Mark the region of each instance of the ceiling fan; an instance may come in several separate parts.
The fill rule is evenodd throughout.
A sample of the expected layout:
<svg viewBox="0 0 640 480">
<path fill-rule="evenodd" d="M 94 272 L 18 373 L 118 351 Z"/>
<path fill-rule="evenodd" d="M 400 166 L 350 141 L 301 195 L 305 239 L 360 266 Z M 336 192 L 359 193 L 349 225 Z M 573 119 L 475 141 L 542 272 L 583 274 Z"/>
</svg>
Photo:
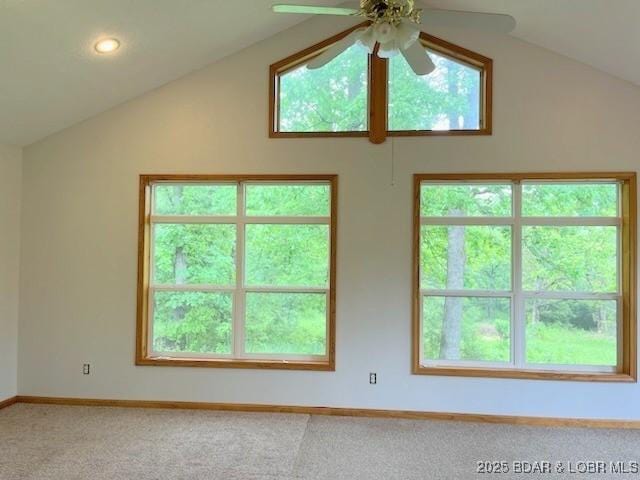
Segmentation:
<svg viewBox="0 0 640 480">
<path fill-rule="evenodd" d="M 508 15 L 424 8 L 417 8 L 414 0 L 360 0 L 359 8 L 312 6 L 277 4 L 272 7 L 274 12 L 281 13 L 317 14 L 361 17 L 371 22 L 369 26 L 355 30 L 321 54 L 311 60 L 306 67 L 310 69 L 317 69 L 328 63 L 354 44 L 359 44 L 368 49 L 370 54 L 376 54 L 382 58 L 389 58 L 401 53 L 416 75 L 429 75 L 436 67 L 419 40 L 420 29 L 418 25 L 468 27 L 502 33 L 510 33 L 515 27 L 515 19 Z"/>
</svg>

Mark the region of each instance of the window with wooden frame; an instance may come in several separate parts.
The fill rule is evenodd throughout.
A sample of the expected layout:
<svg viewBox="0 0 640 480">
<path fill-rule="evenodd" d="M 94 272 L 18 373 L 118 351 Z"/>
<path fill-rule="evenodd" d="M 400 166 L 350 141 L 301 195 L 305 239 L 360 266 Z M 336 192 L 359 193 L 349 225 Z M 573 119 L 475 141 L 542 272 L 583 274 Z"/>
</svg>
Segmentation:
<svg viewBox="0 0 640 480">
<path fill-rule="evenodd" d="M 388 60 L 370 54 L 362 47 L 354 45 L 326 65 L 316 70 L 308 70 L 305 66 L 309 61 L 356 29 L 367 24 L 361 24 L 278 62 L 270 66 L 270 138 L 322 137 L 368 137 L 374 143 L 382 143 L 389 136 L 456 135 L 490 135 L 492 131 L 492 60 L 476 53 L 422 32 L 419 39 L 427 49 L 436 67 L 435 71 L 424 77 L 415 75 L 401 55 Z"/>
<path fill-rule="evenodd" d="M 137 365 L 150 365 L 323 370 L 335 370 L 335 308 L 337 175 L 141 175 L 140 182 Z"/>
<path fill-rule="evenodd" d="M 417 374 L 599 381 L 636 381 L 636 173 L 551 173 L 547 174 L 433 174 L 415 175 L 414 240 L 413 370 Z"/>
</svg>

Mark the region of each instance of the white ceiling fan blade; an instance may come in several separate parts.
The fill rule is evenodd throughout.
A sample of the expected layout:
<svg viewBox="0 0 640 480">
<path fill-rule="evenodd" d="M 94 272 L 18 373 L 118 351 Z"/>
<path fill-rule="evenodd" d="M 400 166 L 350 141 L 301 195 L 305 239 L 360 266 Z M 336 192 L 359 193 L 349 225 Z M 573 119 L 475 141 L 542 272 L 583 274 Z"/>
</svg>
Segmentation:
<svg viewBox="0 0 640 480">
<path fill-rule="evenodd" d="M 499 33 L 510 33 L 516 27 L 516 21 L 512 16 L 508 15 L 451 10 L 431 9 L 427 8 L 423 10 L 421 24 L 428 27 L 437 27 L 441 26 L 452 27 L 472 28 L 482 30 Z"/>
<path fill-rule="evenodd" d="M 416 75 L 421 76 L 427 75 L 433 72 L 436 68 L 434 64 L 423 45 L 422 45 L 420 41 L 416 41 L 406 49 L 400 50 L 409 65 Z"/>
<path fill-rule="evenodd" d="M 347 16 L 359 14 L 359 9 L 334 7 L 312 6 L 293 5 L 283 4 L 276 4 L 272 6 L 273 12 L 278 13 L 314 14 L 329 15 L 338 15 Z"/>
<path fill-rule="evenodd" d="M 359 37 L 365 29 L 357 29 L 331 46 L 321 54 L 315 57 L 306 65 L 308 69 L 316 69 L 320 68 L 328 63 L 355 44 Z"/>
</svg>

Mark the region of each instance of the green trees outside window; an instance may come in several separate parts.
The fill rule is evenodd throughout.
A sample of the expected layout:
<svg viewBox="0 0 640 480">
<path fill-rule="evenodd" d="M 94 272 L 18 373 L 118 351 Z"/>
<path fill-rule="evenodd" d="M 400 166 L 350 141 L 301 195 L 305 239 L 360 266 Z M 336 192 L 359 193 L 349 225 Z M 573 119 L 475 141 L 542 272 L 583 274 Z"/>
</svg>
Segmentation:
<svg viewBox="0 0 640 480">
<path fill-rule="evenodd" d="M 402 56 L 393 57 L 389 62 L 389 103 L 388 122 L 390 131 L 469 130 L 476 130 L 480 129 L 481 105 L 481 74 L 480 70 L 431 51 L 430 55 L 437 68 L 430 75 L 421 77 L 415 74 Z"/>
<path fill-rule="evenodd" d="M 369 54 L 367 49 L 355 44 L 320 68 L 310 70 L 306 67 L 308 60 L 345 36 L 347 31 L 271 65 L 270 99 L 271 105 L 270 137 L 368 136 L 373 143 L 381 143 L 389 136 L 458 134 L 463 135 L 491 134 L 493 60 L 424 33 L 420 37 L 436 68 L 427 76 L 416 75 L 401 54 L 386 60 Z"/>
<path fill-rule="evenodd" d="M 151 254 L 149 298 L 151 356 L 167 358 L 312 359 L 326 359 L 328 355 L 332 187 L 330 181 L 231 181 L 219 183 L 199 182 L 157 183 L 152 185 L 150 225 Z"/>
<path fill-rule="evenodd" d="M 431 364 L 487 365 L 526 368 L 615 368 L 618 361 L 618 344 L 622 298 L 620 260 L 622 229 L 620 183 L 613 181 L 525 182 L 422 182 L 420 189 L 420 233 L 419 255 L 421 322 L 422 339 L 421 348 L 422 361 Z"/>
<path fill-rule="evenodd" d="M 281 75 L 279 93 L 279 130 L 283 132 L 343 132 L 366 131 L 368 114 L 367 108 L 368 96 L 368 55 L 366 50 L 354 45 L 322 68 L 315 70 L 309 70 L 303 65 Z"/>
</svg>

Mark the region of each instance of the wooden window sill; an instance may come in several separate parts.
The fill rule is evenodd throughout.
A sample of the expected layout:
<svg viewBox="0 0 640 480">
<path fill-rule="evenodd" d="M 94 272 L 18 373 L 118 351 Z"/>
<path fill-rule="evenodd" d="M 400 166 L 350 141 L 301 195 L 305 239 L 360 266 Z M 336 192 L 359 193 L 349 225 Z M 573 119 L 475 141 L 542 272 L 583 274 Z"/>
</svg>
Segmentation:
<svg viewBox="0 0 640 480">
<path fill-rule="evenodd" d="M 334 137 L 355 138 L 369 137 L 369 131 L 349 131 L 327 132 L 284 132 L 276 131 L 274 132 L 270 132 L 269 137 L 272 138 L 332 138 Z"/>
<path fill-rule="evenodd" d="M 219 368 L 265 369 L 278 370 L 295 370 L 318 371 L 335 371 L 335 365 L 329 361 L 268 360 L 242 359 L 223 359 L 189 358 L 145 357 L 136 359 L 136 365 L 141 366 L 159 366 L 182 367 Z"/>
<path fill-rule="evenodd" d="M 390 130 L 385 132 L 387 137 L 409 137 L 432 136 L 491 136 L 493 132 L 489 129 L 474 129 L 472 130 Z M 269 134 L 269 138 L 356 138 L 369 137 L 371 132 L 367 131 L 321 132 L 284 132 L 276 131 Z"/>
<path fill-rule="evenodd" d="M 478 377 L 541 380 L 552 380 L 575 381 L 625 383 L 634 383 L 637 381 L 636 377 L 625 373 L 611 372 L 591 372 L 569 371 L 545 370 L 510 369 L 504 368 L 484 368 L 445 366 L 432 367 L 424 366 L 419 366 L 413 370 L 413 374 L 422 375 L 447 376 Z"/>
<path fill-rule="evenodd" d="M 401 137 L 424 136 L 488 136 L 492 135 L 492 130 L 488 128 L 479 129 L 447 130 L 391 130 L 387 132 L 387 136 L 392 137 Z"/>
</svg>

